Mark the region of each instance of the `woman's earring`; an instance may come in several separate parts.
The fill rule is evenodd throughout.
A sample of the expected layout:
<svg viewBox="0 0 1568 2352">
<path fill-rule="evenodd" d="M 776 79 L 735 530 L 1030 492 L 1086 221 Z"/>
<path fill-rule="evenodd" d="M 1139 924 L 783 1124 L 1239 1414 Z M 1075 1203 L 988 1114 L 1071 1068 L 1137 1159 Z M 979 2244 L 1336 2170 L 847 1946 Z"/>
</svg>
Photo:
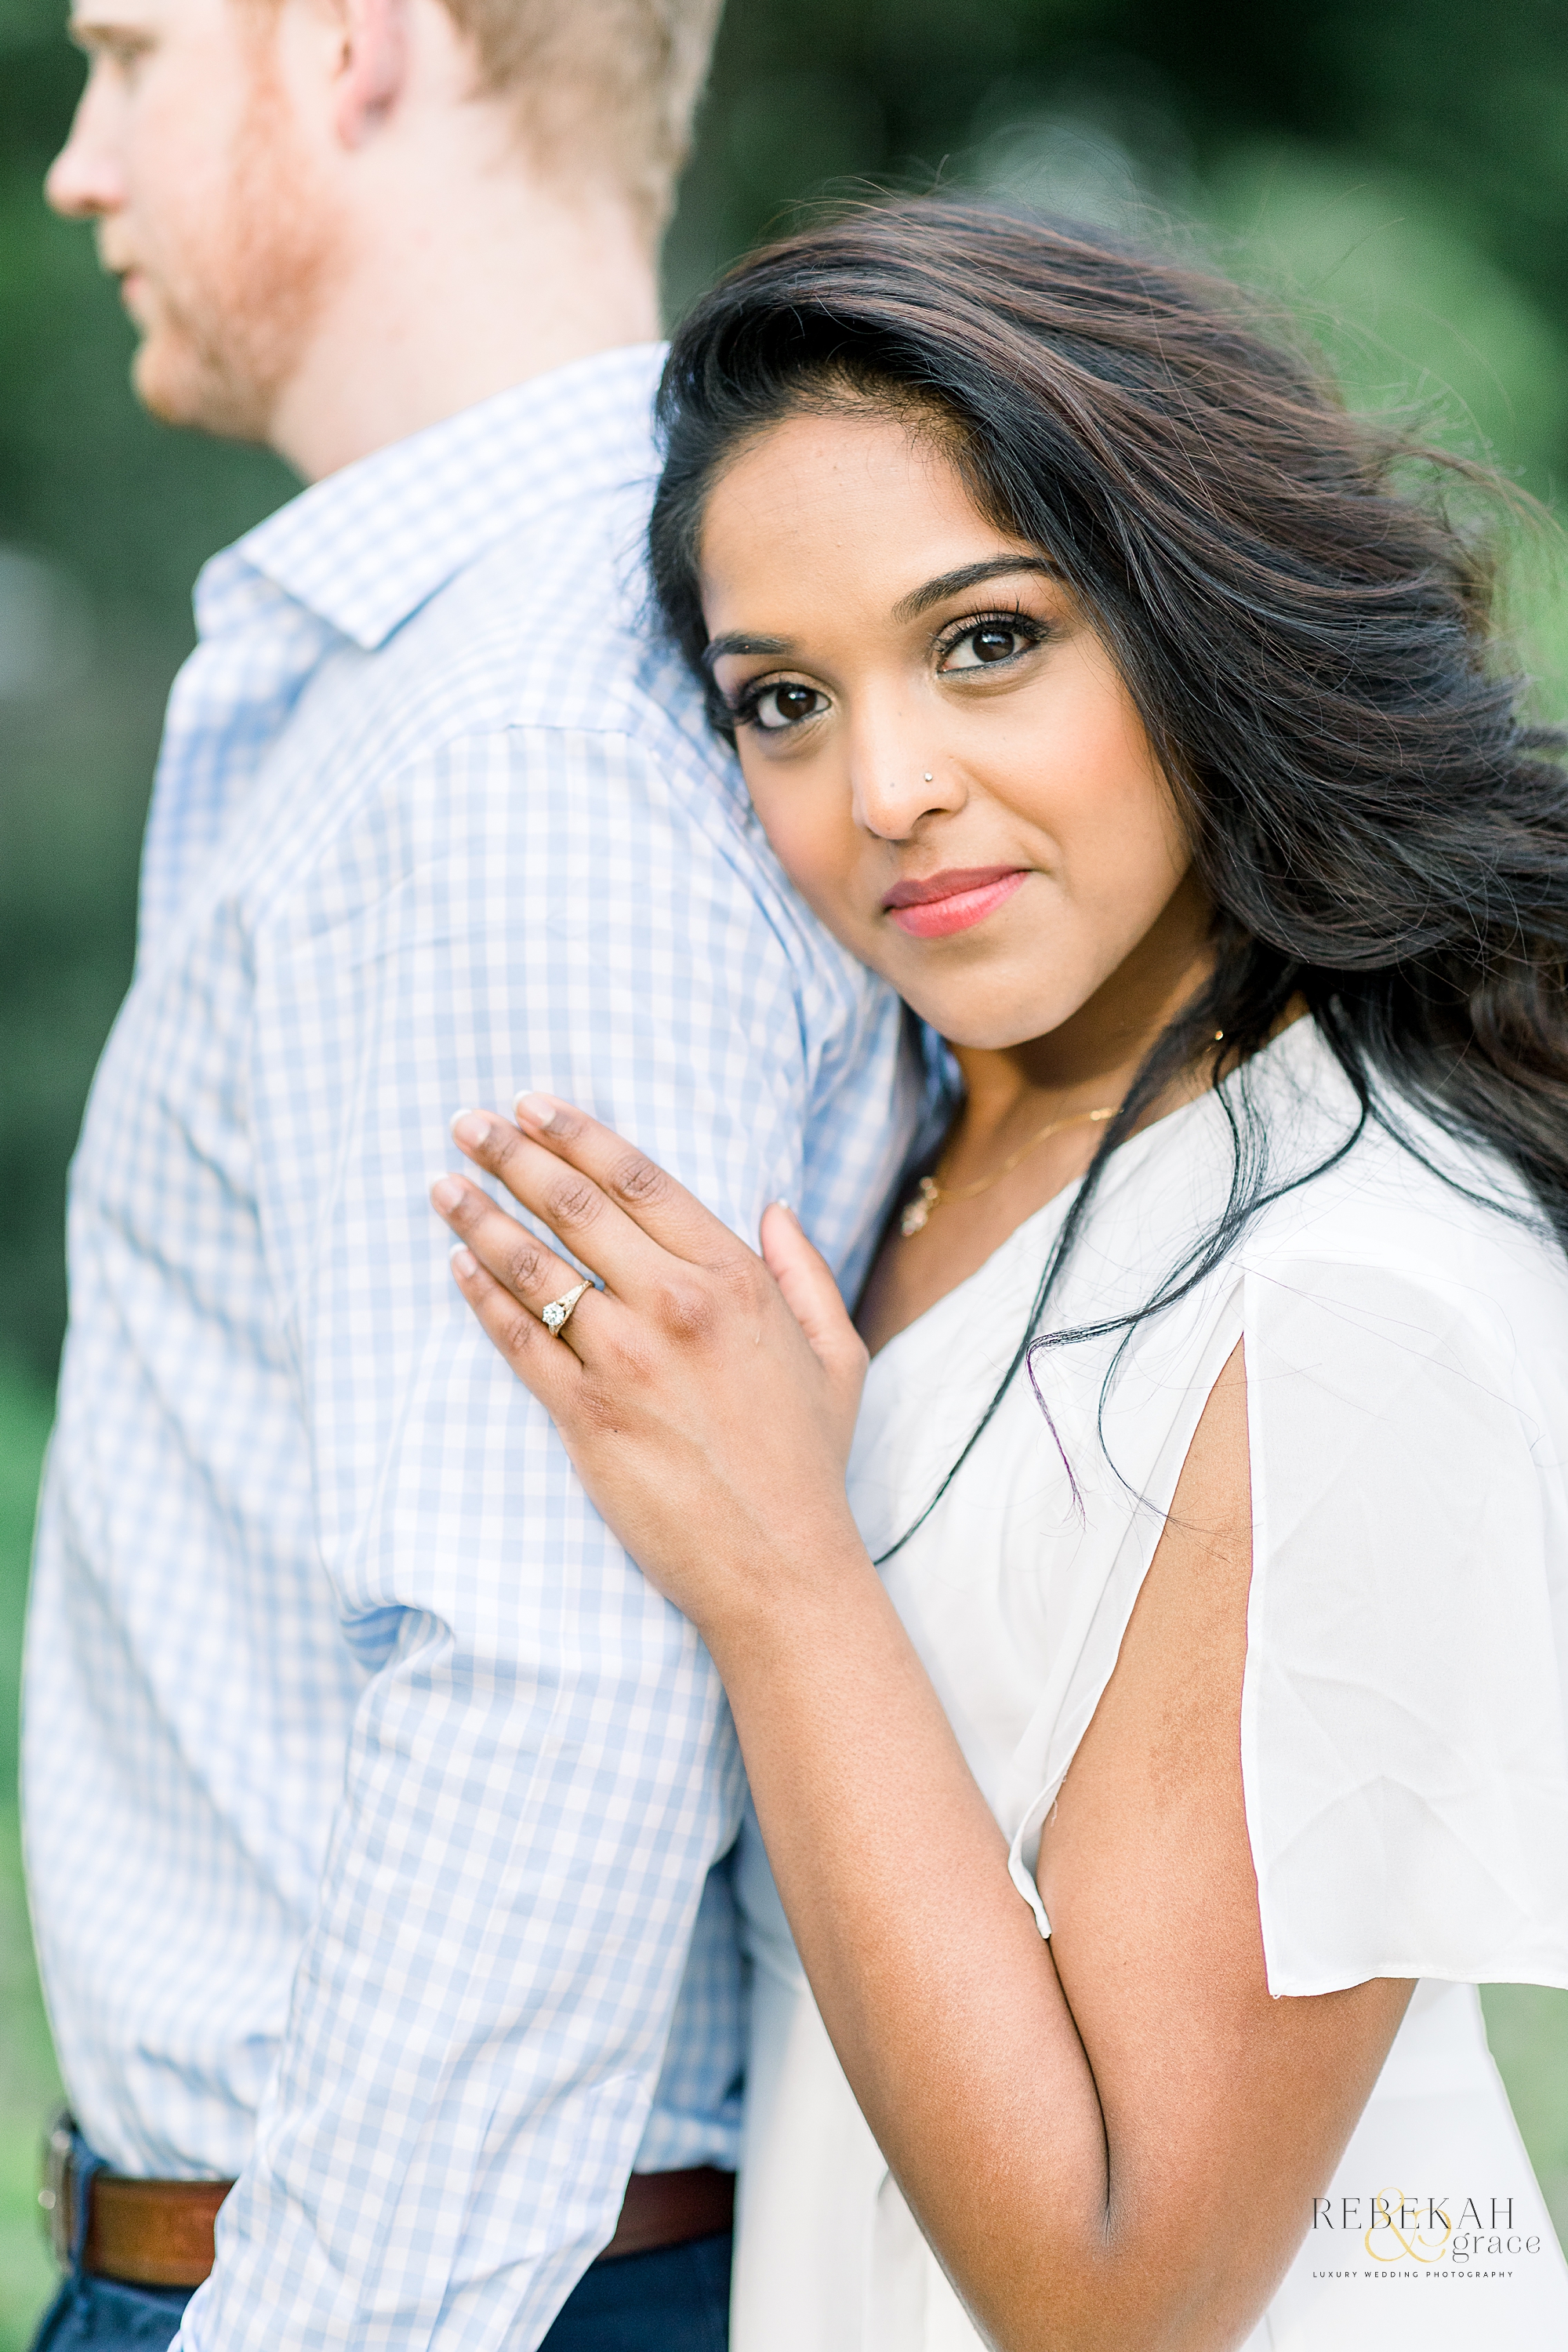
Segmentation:
<svg viewBox="0 0 1568 2352">
<path fill-rule="evenodd" d="M 929 783 L 934 780 L 931 772 L 925 772 L 923 775 L 923 781 Z"/>
</svg>

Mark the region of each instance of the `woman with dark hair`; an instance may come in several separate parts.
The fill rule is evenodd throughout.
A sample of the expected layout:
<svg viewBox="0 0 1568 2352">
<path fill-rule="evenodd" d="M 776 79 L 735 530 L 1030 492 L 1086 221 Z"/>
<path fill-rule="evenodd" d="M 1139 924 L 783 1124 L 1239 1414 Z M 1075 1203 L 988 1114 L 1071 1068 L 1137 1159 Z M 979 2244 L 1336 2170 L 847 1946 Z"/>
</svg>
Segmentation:
<svg viewBox="0 0 1568 2352">
<path fill-rule="evenodd" d="M 1488 658 L 1484 569 L 1387 436 L 1354 421 L 1227 289 L 1092 231 L 933 200 L 862 213 L 761 254 L 698 306 L 670 355 L 652 565 L 666 619 L 737 746 L 754 817 L 809 905 L 923 1023 L 936 1116 L 851 1327 L 826 1269 L 781 1204 L 752 1253 L 633 1149 L 571 1107 L 525 1094 L 515 1122 L 465 1113 L 456 1136 L 572 1254 L 571 1264 L 458 1179 L 436 1188 L 465 1297 L 558 1424 L 591 1492 L 648 1575 L 702 1632 L 730 1696 L 756 1805 L 737 1874 L 756 1977 L 736 2310 L 738 2352 L 1059 2351 L 1493 2352 L 1568 2344 L 1568 2278 L 1480 2031 L 1477 1983 L 1568 1981 L 1568 795 L 1557 752 Z"/>
</svg>

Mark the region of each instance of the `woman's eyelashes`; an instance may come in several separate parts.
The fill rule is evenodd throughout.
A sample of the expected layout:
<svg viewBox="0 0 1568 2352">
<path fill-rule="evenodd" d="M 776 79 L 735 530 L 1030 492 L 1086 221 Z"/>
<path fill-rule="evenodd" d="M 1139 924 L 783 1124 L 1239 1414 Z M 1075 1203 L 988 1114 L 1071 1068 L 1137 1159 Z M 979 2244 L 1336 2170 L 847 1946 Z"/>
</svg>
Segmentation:
<svg viewBox="0 0 1568 2352">
<path fill-rule="evenodd" d="M 789 680 L 763 680 L 743 689 L 731 706 L 736 725 L 750 725 L 770 733 L 785 731 L 817 715 L 826 705 L 827 698 L 820 690 L 801 682 Z"/>
<path fill-rule="evenodd" d="M 1045 625 L 1017 611 L 964 619 L 943 633 L 938 643 L 939 668 L 944 675 L 996 668 L 1017 660 L 1041 645 L 1047 634 Z"/>
</svg>

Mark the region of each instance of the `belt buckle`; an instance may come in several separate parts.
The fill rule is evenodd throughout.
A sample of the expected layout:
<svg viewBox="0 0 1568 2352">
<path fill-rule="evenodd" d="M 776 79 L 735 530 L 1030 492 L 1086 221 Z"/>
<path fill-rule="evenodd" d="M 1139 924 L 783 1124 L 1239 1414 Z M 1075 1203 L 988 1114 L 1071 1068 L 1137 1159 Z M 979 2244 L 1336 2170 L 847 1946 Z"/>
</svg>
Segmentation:
<svg viewBox="0 0 1568 2352">
<path fill-rule="evenodd" d="M 69 2271 L 73 2260 L 72 2158 L 75 2138 L 74 2118 L 63 2107 L 51 2126 L 43 2151 L 43 2180 L 37 2198 L 52 2252 L 62 2271 Z"/>
</svg>

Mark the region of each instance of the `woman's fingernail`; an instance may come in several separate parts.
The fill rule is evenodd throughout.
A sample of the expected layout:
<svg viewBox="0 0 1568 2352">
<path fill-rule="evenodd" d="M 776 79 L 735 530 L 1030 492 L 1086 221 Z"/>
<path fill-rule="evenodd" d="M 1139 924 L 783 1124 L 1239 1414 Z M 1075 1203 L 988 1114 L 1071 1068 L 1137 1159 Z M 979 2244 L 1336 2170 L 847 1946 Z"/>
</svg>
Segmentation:
<svg viewBox="0 0 1568 2352">
<path fill-rule="evenodd" d="M 516 1098 L 514 1108 L 518 1117 L 539 1128 L 548 1129 L 553 1121 L 560 1106 L 549 1097 L 531 1092 L 522 1092 Z"/>
<path fill-rule="evenodd" d="M 463 1146 L 475 1149 L 482 1148 L 492 1132 L 490 1121 L 479 1111 L 462 1110 L 453 1118 L 450 1130 L 455 1139 Z"/>
<path fill-rule="evenodd" d="M 432 1182 L 430 1189 L 430 1198 L 437 1208 L 444 1213 L 453 1211 L 463 1197 L 465 1187 L 461 1180 L 454 1175 L 444 1174 Z"/>
<path fill-rule="evenodd" d="M 460 1280 L 472 1278 L 478 1272 L 477 1262 L 471 1251 L 464 1244 L 458 1244 L 454 1245 L 449 1254 L 450 1261 L 455 1273 Z"/>
<path fill-rule="evenodd" d="M 774 1200 L 772 1205 L 776 1206 L 798 1224 L 799 1220 L 791 1202 L 781 1197 Z"/>
</svg>

